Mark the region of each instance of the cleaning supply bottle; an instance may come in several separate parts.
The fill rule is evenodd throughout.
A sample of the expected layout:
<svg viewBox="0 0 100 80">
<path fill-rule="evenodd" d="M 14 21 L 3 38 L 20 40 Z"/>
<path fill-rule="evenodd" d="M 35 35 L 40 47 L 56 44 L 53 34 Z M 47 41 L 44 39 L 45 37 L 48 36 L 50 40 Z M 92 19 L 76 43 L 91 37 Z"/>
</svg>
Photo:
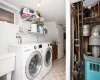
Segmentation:
<svg viewBox="0 0 100 80">
<path fill-rule="evenodd" d="M 38 24 L 37 26 L 37 32 L 41 33 L 40 32 L 40 28 Z"/>
</svg>

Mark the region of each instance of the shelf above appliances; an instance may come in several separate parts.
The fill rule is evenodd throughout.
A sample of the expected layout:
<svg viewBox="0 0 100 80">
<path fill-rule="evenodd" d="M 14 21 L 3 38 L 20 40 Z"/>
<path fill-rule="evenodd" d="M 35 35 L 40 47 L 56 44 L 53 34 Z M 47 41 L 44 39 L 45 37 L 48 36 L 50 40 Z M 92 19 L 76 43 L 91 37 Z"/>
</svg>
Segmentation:
<svg viewBox="0 0 100 80">
<path fill-rule="evenodd" d="M 29 34 L 33 35 L 38 36 L 46 35 L 48 33 L 43 33 L 37 32 L 25 31 L 20 32 L 24 35 Z"/>
</svg>

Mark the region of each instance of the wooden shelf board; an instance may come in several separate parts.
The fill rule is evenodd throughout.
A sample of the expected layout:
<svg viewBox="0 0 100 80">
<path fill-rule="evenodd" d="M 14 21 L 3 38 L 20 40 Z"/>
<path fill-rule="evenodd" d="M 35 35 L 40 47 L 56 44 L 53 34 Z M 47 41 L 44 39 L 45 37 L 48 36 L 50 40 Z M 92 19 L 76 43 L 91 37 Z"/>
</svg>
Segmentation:
<svg viewBox="0 0 100 80">
<path fill-rule="evenodd" d="M 96 18 L 100 18 L 100 16 L 93 16 L 91 17 L 86 17 L 83 19 L 89 19 Z"/>
</svg>

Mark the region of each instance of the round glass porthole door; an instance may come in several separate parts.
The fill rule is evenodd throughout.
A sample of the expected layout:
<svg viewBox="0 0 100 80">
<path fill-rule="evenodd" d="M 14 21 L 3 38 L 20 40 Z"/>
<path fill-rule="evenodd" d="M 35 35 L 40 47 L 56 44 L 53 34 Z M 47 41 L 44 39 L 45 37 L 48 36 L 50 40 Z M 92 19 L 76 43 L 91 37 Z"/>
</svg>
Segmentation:
<svg viewBox="0 0 100 80">
<path fill-rule="evenodd" d="M 50 65 L 52 58 L 52 53 L 51 48 L 48 48 L 46 51 L 45 58 L 45 62 L 44 60 L 45 66 L 49 67 L 48 66 Z"/>
<path fill-rule="evenodd" d="M 26 75 L 29 80 L 31 80 L 37 77 L 40 71 L 41 71 L 42 63 L 42 57 L 40 53 L 41 52 L 36 51 L 32 53 L 29 57 L 26 63 L 26 68 L 25 69 Z"/>
</svg>

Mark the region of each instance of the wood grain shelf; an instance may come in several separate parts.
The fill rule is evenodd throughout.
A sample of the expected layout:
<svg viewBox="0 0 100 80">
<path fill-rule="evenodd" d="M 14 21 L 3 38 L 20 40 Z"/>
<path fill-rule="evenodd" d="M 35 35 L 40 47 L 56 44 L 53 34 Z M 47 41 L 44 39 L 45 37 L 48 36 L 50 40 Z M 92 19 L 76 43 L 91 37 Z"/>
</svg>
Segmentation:
<svg viewBox="0 0 100 80">
<path fill-rule="evenodd" d="M 86 17 L 83 19 L 91 19 L 96 18 L 100 18 L 100 16 L 93 16 L 91 17 Z"/>
<path fill-rule="evenodd" d="M 82 13 L 77 14 L 80 15 L 82 15 Z"/>
</svg>

